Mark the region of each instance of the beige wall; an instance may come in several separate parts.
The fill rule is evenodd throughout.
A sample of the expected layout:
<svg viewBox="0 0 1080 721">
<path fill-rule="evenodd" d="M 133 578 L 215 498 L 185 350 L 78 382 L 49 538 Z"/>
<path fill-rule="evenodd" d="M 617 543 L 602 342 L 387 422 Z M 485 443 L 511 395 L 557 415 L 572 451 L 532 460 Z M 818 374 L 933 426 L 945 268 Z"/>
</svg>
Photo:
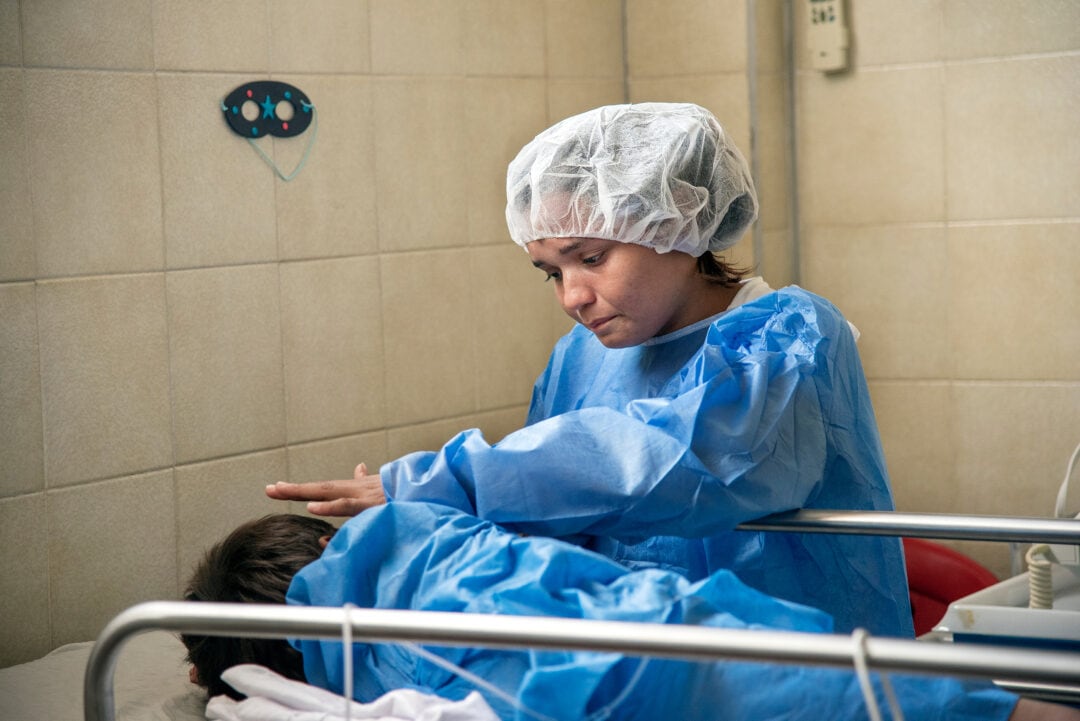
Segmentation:
<svg viewBox="0 0 1080 721">
<path fill-rule="evenodd" d="M 732 252 L 780 285 L 793 279 L 786 97 L 791 79 L 783 56 L 781 0 L 756 2 L 758 73 L 749 77 L 746 0 L 363 0 L 202 2 L 198 0 L 0 1 L 0 449 L 0 665 L 32 658 L 61 643 L 92 638 L 110 616 L 139 600 L 176 597 L 198 553 L 239 521 L 279 508 L 261 496 L 265 482 L 347 476 L 359 459 L 375 465 L 414 449 L 436 447 L 461 427 L 479 426 L 493 439 L 518 425 L 553 336 L 566 326 L 538 275 L 504 235 L 502 185 L 503 167 L 520 145 L 551 121 L 596 105 L 624 100 L 691 100 L 710 107 L 748 155 L 751 149 L 751 86 L 758 100 L 753 151 L 762 202 L 760 258 L 746 240 Z M 924 0 L 910 17 L 881 0 L 852 3 L 856 71 L 836 78 L 798 71 L 802 284 L 834 299 L 857 323 L 901 509 L 1047 514 L 1080 424 L 1080 250 L 1077 243 L 1078 14 L 1071 0 L 1042 3 L 1029 18 L 1007 1 Z M 284 183 L 220 120 L 218 101 L 240 82 L 271 76 L 306 90 L 319 110 L 318 136 L 310 158 L 294 182 Z M 301 158 L 309 134 L 263 145 L 287 172 Z"/>
<path fill-rule="evenodd" d="M 898 505 L 902 510 L 1050 516 L 1070 453 L 1080 440 L 1080 4 L 1070 0 L 1017 3 L 1006 0 L 926 0 L 898 3 L 881 0 L 853 0 L 849 17 L 854 37 L 852 72 L 833 77 L 810 70 L 804 43 L 797 48 L 798 181 L 801 216 L 802 283 L 836 302 L 864 332 L 860 342 Z M 1011 571 L 1007 544 L 956 544 L 1003 576 Z M 1080 494 L 1073 493 L 1073 512 L 1080 510 Z"/>
</svg>

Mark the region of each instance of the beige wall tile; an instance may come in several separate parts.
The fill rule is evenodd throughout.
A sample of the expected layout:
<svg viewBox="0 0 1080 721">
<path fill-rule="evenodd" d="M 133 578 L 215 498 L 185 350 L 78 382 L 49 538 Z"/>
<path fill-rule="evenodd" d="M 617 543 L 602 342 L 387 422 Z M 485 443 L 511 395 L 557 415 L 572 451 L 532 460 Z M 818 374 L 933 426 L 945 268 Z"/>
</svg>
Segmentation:
<svg viewBox="0 0 1080 721">
<path fill-rule="evenodd" d="M 500 0 L 466 0 L 466 19 L 464 31 L 465 49 L 465 72 L 470 75 L 523 76 L 543 76 L 545 72 L 545 15 L 544 0 L 517 0 L 511 3 Z"/>
<path fill-rule="evenodd" d="M 627 0 L 628 75 L 634 79 L 669 76 L 724 73 L 746 70 L 746 3 L 741 0 L 683 0 L 675 4 L 664 0 Z"/>
<path fill-rule="evenodd" d="M 3 592 L 0 596 L 0 616 L 5 620 L 0 626 L 0 668 L 32 660 L 43 655 L 52 648 L 49 620 L 49 593 L 48 544 L 43 541 L 49 533 L 44 493 L 17 498 L 0 500 L 0 567 L 3 571 Z"/>
<path fill-rule="evenodd" d="M 151 32 L 152 0 L 98 0 L 92 3 L 66 2 L 62 0 L 36 0 L 21 3 L 24 40 L 24 58 L 27 65 L 36 66 L 123 69 L 151 69 L 153 65 L 153 36 Z"/>
<path fill-rule="evenodd" d="M 368 0 L 321 0 L 317 2 L 299 3 L 289 0 L 271 0 L 269 7 L 271 40 L 270 51 L 270 68 L 272 72 L 367 73 L 370 69 L 368 26 Z"/>
<path fill-rule="evenodd" d="M 0 0 L 0 65 L 21 65 L 23 56 L 21 34 L 20 5 L 19 0 Z"/>
<path fill-rule="evenodd" d="M 157 80 L 160 99 L 161 141 L 164 205 L 164 229 L 168 267 L 172 268 L 267 261 L 277 257 L 274 215 L 274 174 L 245 139 L 232 132 L 219 110 L 221 101 L 246 79 L 241 76 L 184 74 L 158 74 Z M 269 137 L 257 141 L 267 154 L 273 153 Z"/>
<path fill-rule="evenodd" d="M 908 512 L 946 512 L 971 513 L 957 497 L 955 477 L 954 421 L 951 385 L 946 381 L 932 382 L 917 381 L 882 381 L 870 383 L 870 390 L 897 510 Z"/>
<path fill-rule="evenodd" d="M 0 425 L 0 497 L 16 495 L 44 490 L 42 418 L 40 368 L 34 286 L 29 283 L 16 284 L 0 284 L 0 399 L 0 418 L 6 419 Z"/>
<path fill-rule="evenodd" d="M 944 22 L 948 39 L 947 52 L 950 58 L 996 57 L 1018 54 L 1074 50 L 1080 49 L 1080 6 L 1073 0 L 1043 0 L 1037 3 L 1018 3 L 1011 0 L 950 0 L 944 3 Z"/>
<path fill-rule="evenodd" d="M 463 79 L 382 79 L 375 82 L 375 142 L 379 239 L 380 250 L 391 251 L 463 245 L 467 242 L 466 164 Z"/>
<path fill-rule="evenodd" d="M 238 72 L 267 71 L 269 63 L 269 10 L 266 0 L 236 0 L 226 3 L 206 3 L 199 0 L 155 0 L 153 16 L 153 33 L 156 67 L 160 70 L 210 70 L 220 72 Z"/>
<path fill-rule="evenodd" d="M 711 111 L 745 157 L 749 158 L 750 146 L 749 92 L 745 72 L 683 78 L 632 81 L 630 85 L 630 102 L 692 102 L 700 105 Z"/>
<path fill-rule="evenodd" d="M 788 61 L 785 48 L 784 23 L 786 0 L 758 0 L 752 4 L 756 12 L 755 22 L 757 49 L 756 67 L 759 75 L 787 73 Z"/>
<path fill-rule="evenodd" d="M 480 429 L 488 442 L 493 444 L 498 442 L 508 434 L 522 428 L 527 418 L 528 404 L 474 414 L 474 423 L 468 424 Z"/>
<path fill-rule="evenodd" d="M 851 56 L 854 64 L 860 67 L 875 65 L 939 61 L 944 51 L 943 32 L 943 7 L 950 4 L 949 0 L 908 0 L 902 4 L 884 0 L 861 0 L 847 5 L 848 28 L 851 34 Z M 800 67 L 810 67 L 809 55 L 801 57 Z M 806 12 L 807 3 L 797 3 L 799 16 Z M 806 23 L 798 26 L 803 33 L 807 27 Z"/>
<path fill-rule="evenodd" d="M 129 477 L 48 494 L 49 569 L 53 645 L 94 639 L 109 620 L 124 609 L 142 601 L 177 598 L 176 543 L 173 474 L 171 470 Z"/>
<path fill-rule="evenodd" d="M 956 383 L 954 387 L 955 441 L 957 492 L 957 505 L 964 513 L 1051 517 L 1068 460 L 1077 443 L 1076 430 L 1080 425 L 1080 383 L 1073 381 L 1066 383 Z"/>
<path fill-rule="evenodd" d="M 942 69 L 936 66 L 882 71 L 857 72 L 851 75 L 826 78 L 818 75 L 800 75 L 798 153 L 800 207 L 804 223 L 877 223 L 935 221 L 944 220 L 943 116 Z"/>
<path fill-rule="evenodd" d="M 1077 250 L 1080 233 L 1079 223 L 1026 224 L 950 227 L 949 232 L 949 301 L 954 372 L 958 378 L 979 379 L 1080 380 L 1080 256 Z M 1008 269 L 1028 268 L 1029 272 L 1013 280 Z"/>
<path fill-rule="evenodd" d="M 383 358 L 383 332 L 378 259 L 372 257 L 285 264 L 281 269 L 282 323 L 284 353 L 287 438 L 291 442 L 349 434 L 382 426 L 386 418 Z"/>
<path fill-rule="evenodd" d="M 539 132 L 558 121 L 600 106 L 627 102 L 623 80 L 597 80 L 555 79 L 547 81 L 547 122 L 536 128 L 534 134 Z"/>
<path fill-rule="evenodd" d="M 0 281 L 34 278 L 36 270 L 36 264 L 33 235 L 26 125 L 23 86 L 23 70 L 0 68 L 0 157 L 3 161 L 0 165 L 0 239 Z"/>
<path fill-rule="evenodd" d="M 391 459 L 387 449 L 387 431 L 380 430 L 374 432 L 303 444 L 292 445 L 288 447 L 289 478 L 291 482 L 304 482 L 352 478 L 356 466 L 362 462 L 367 465 L 369 473 L 377 474 L 381 465 Z M 301 512 L 302 504 L 295 504 L 294 512 Z"/>
<path fill-rule="evenodd" d="M 534 381 L 544 369 L 551 349 L 549 333 L 551 287 L 543 282 L 543 274 L 533 268 L 526 253 L 512 242 L 503 246 L 477 249 L 472 252 L 472 277 L 476 279 L 472 291 L 472 317 L 478 319 L 474 326 L 476 366 L 473 370 L 477 392 L 477 408 L 486 409 L 529 403 Z"/>
<path fill-rule="evenodd" d="M 266 497 L 265 485 L 287 480 L 287 463 L 284 448 L 272 451 L 175 468 L 178 592 L 184 593 L 195 567 L 209 548 L 222 540 L 241 523 L 273 513 L 288 513 L 288 505 Z"/>
<path fill-rule="evenodd" d="M 164 281 L 160 274 L 42 282 L 37 288 L 43 398 L 46 484 L 49 488 L 144 471 L 171 465 L 172 455 L 169 415 L 169 388 Z"/>
<path fill-rule="evenodd" d="M 548 77 L 616 77 L 621 80 L 623 73 L 623 21 L 621 0 L 595 0 L 586 4 L 575 0 L 546 0 L 546 45 Z"/>
<path fill-rule="evenodd" d="M 945 117 L 946 121 L 946 176 L 948 180 L 948 214 L 951 219 L 1027 218 L 1036 217 L 1075 217 L 1080 215 L 1080 145 L 1076 119 L 1080 114 L 1080 55 L 952 65 L 946 69 Z"/>
<path fill-rule="evenodd" d="M 950 298 L 945 230 L 943 226 L 813 226 L 803 233 L 801 285 L 828 298 L 861 330 L 859 350 L 868 376 L 872 378 L 947 378 L 951 369 L 948 302 Z"/>
<path fill-rule="evenodd" d="M 755 273 L 762 276 L 773 288 L 780 288 L 796 283 L 796 274 L 792 234 L 789 229 L 775 231 L 765 231 L 762 235 L 762 257 L 756 260 Z"/>
<path fill-rule="evenodd" d="M 45 276 L 122 272 L 161 269 L 163 262 L 160 174 L 157 119 L 150 108 L 155 102 L 155 87 L 152 75 L 109 72 L 29 71 L 26 76 L 26 110 L 28 118 L 33 219 L 39 272 Z M 145 112 L 109 112 L 116 108 L 143 108 Z"/>
<path fill-rule="evenodd" d="M 458 75 L 464 72 L 464 38 L 466 19 L 466 0 L 369 0 L 371 32 L 371 71 L 377 74 L 435 74 Z"/>
<path fill-rule="evenodd" d="M 285 438 L 283 365 L 278 273 L 276 266 L 262 265 L 167 273 L 170 363 L 173 394 L 173 424 L 176 462 L 181 463 L 283 445 Z"/>
<path fill-rule="evenodd" d="M 468 240 L 473 244 L 510 244 L 505 216 L 507 167 L 523 146 L 546 126 L 545 85 L 541 79 L 493 79 L 470 79 L 466 81 L 465 123 L 467 147 L 465 175 L 460 182 L 468 183 Z"/>
<path fill-rule="evenodd" d="M 785 78 L 778 74 L 758 77 L 758 124 L 753 151 L 749 145 L 741 147 L 749 163 L 753 152 L 756 156 L 757 164 L 756 187 L 759 203 L 759 222 L 767 232 L 789 227 L 790 186 L 789 177 L 790 173 L 787 100 L 787 83 Z"/>
<path fill-rule="evenodd" d="M 386 255 L 381 257 L 386 376 L 387 419 L 389 427 L 472 412 L 475 408 L 475 362 L 472 338 L 475 314 L 470 288 L 476 281 L 471 274 L 469 253 L 461 250 Z"/>
<path fill-rule="evenodd" d="M 475 427 L 470 421 L 476 420 L 474 416 L 469 415 L 425 423 L 419 423 L 389 430 L 387 437 L 389 459 L 394 460 L 417 451 L 438 451 L 452 438 L 464 430 Z"/>
<path fill-rule="evenodd" d="M 286 139 L 273 138 L 274 159 L 283 172 L 292 173 L 311 149 L 304 165 L 291 182 L 276 181 L 276 194 L 268 197 L 276 201 L 278 245 L 282 259 L 306 258 L 373 253 L 377 248 L 376 197 L 375 166 L 370 85 L 367 78 L 351 75 L 289 77 L 279 78 L 303 90 L 316 106 L 317 119 L 302 135 Z"/>
</svg>

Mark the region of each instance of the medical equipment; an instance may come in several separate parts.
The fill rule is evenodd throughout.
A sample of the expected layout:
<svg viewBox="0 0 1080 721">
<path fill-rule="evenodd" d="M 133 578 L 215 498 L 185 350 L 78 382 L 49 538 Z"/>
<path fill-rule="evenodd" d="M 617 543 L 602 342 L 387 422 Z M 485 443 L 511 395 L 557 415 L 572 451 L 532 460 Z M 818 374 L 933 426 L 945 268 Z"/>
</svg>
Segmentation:
<svg viewBox="0 0 1080 721">
<path fill-rule="evenodd" d="M 1080 546 L 1077 537 L 1061 538 L 1025 539 L 1038 541 L 1026 552 L 1028 571 L 953 602 L 934 631 L 961 643 L 1003 643 L 1080 651 Z M 1070 479 L 1080 453 L 1080 444 L 1071 455 L 1055 504 L 1055 522 L 1063 527 L 1080 527 L 1080 516 L 1068 519 L 1066 507 Z M 1062 693 L 1052 687 L 1041 689 L 1042 696 L 1055 698 Z M 1030 686 L 1012 685 L 1013 690 L 1034 692 Z M 1075 703 L 1076 698 L 1066 691 L 1063 697 Z"/>
</svg>

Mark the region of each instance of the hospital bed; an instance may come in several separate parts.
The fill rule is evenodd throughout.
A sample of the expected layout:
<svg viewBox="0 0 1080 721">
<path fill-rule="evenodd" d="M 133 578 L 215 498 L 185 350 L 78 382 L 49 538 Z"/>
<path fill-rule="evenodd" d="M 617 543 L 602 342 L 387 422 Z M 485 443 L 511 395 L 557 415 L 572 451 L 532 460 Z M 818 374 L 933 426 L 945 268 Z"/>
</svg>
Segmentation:
<svg viewBox="0 0 1080 721">
<path fill-rule="evenodd" d="M 1056 629 L 1074 629 L 1077 637 L 1070 647 L 1046 648 L 1037 637 L 1019 647 L 1015 638 L 995 639 L 994 632 L 966 634 L 945 626 L 921 641 L 869 637 L 859 649 L 850 636 L 755 631 L 560 619 L 480 616 L 426 612 L 151 601 L 132 607 L 111 620 L 95 643 L 66 646 L 36 661 L 0 671 L 0 717 L 86 720 L 149 719 L 196 721 L 202 718 L 202 694 L 188 683 L 183 648 L 172 632 L 227 636 L 341 638 L 346 622 L 355 641 L 398 641 L 452 645 L 609 650 L 626 654 L 696 660 L 737 659 L 850 668 L 859 653 L 872 670 L 951 675 L 992 679 L 1025 694 L 1080 703 L 1080 581 L 1075 606 L 1052 611 Z M 1075 520 L 816 510 L 780 514 L 740 526 L 747 530 L 864 534 L 963 540 L 1040 542 L 1080 547 L 1080 524 Z M 954 636 L 976 636 L 977 645 L 952 641 Z M 78 698 L 79 672 L 83 671 L 82 697 Z M 1016 578 L 1001 583 L 1016 585 Z"/>
</svg>

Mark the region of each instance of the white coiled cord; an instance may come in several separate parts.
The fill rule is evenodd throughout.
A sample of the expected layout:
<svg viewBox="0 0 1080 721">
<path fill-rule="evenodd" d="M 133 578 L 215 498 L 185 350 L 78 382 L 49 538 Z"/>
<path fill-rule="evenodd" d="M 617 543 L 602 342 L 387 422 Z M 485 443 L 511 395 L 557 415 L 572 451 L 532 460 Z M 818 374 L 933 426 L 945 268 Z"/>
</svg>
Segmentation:
<svg viewBox="0 0 1080 721">
<path fill-rule="evenodd" d="M 1030 547 L 1025 556 L 1028 567 L 1029 579 L 1029 609 L 1053 609 L 1054 595 L 1052 579 L 1052 567 L 1056 559 L 1051 548 L 1048 544 L 1037 544 Z"/>
</svg>

